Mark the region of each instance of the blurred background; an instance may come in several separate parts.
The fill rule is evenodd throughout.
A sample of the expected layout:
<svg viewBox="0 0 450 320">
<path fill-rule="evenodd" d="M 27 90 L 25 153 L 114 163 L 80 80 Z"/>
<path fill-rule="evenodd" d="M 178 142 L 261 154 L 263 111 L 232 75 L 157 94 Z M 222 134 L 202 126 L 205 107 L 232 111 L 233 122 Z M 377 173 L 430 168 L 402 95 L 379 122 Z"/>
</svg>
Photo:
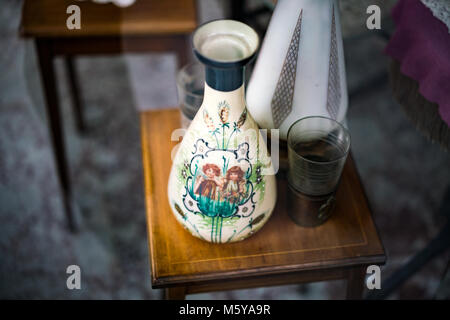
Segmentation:
<svg viewBox="0 0 450 320">
<path fill-rule="evenodd" d="M 147 239 L 140 140 L 139 111 L 178 106 L 176 83 L 177 61 L 175 53 L 158 53 L 87 56 L 78 56 L 74 59 L 81 89 L 86 129 L 83 133 L 77 132 L 67 79 L 69 75 L 60 57 L 55 60 L 66 147 L 78 233 L 68 231 L 47 122 L 43 91 L 34 41 L 19 36 L 23 0 L 0 0 L 0 201 L 0 299 L 162 299 L 163 291 L 151 289 Z M 437 234 L 446 219 L 438 211 L 450 180 L 450 155 L 439 144 L 433 143 L 419 132 L 393 97 L 388 75 L 389 61 L 383 51 L 394 28 L 390 13 L 396 0 L 372 1 L 341 0 L 340 5 L 350 102 L 347 117 L 352 139 L 352 151 L 373 212 L 373 216 L 387 253 L 387 264 L 381 268 L 383 280 L 405 263 Z M 318 283 L 190 295 L 186 299 L 345 299 L 345 281 Z M 448 266 L 449 252 L 444 252 L 423 267 L 391 295 L 390 299 L 448 299 L 450 295 Z M 231 16 L 231 0 L 197 0 L 197 23 Z M 375 3 L 381 7 L 383 32 L 372 32 L 366 28 L 366 7 Z M 66 267 L 72 264 L 80 265 L 82 272 L 82 290 L 66 290 Z M 246 5 L 250 8 L 265 5 L 268 10 L 252 21 L 263 32 L 269 22 L 271 6 L 269 1 L 251 0 Z"/>
</svg>

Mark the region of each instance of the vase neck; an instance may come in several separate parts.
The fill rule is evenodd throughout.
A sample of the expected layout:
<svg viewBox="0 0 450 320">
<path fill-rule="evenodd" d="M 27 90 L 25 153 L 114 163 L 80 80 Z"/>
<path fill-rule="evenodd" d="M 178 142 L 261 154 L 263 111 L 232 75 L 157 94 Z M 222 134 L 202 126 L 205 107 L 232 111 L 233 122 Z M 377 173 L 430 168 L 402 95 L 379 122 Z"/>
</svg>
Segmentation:
<svg viewBox="0 0 450 320">
<path fill-rule="evenodd" d="M 209 111 L 213 113 L 217 111 L 217 107 L 219 103 L 225 101 L 231 108 L 230 112 L 234 114 L 240 114 L 245 107 L 245 93 L 244 84 L 242 83 L 240 87 L 232 91 L 222 91 L 211 88 L 206 81 L 204 92 L 204 99 L 203 104 L 205 109 L 210 109 Z"/>
<path fill-rule="evenodd" d="M 214 89 L 219 91 L 228 92 L 233 91 L 241 87 L 244 82 L 244 67 L 240 66 L 231 68 L 219 68 L 211 66 L 206 66 L 205 70 L 205 74 L 206 82 L 208 86 Z"/>
</svg>

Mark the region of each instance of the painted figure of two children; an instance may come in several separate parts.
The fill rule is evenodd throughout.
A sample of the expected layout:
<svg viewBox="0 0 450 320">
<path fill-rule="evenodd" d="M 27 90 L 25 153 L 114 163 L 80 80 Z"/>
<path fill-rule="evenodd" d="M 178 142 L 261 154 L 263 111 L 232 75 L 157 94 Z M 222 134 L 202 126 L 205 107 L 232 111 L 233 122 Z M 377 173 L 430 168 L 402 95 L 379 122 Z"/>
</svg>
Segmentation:
<svg viewBox="0 0 450 320">
<path fill-rule="evenodd" d="M 246 182 L 244 178 L 244 171 L 238 166 L 234 166 L 227 170 L 225 177 L 221 177 L 221 170 L 217 165 L 208 163 L 203 166 L 202 170 L 204 174 L 197 177 L 194 188 L 194 192 L 195 194 L 207 197 L 213 200 L 225 199 L 231 203 L 239 203 L 241 197 L 245 197 L 245 186 Z"/>
</svg>

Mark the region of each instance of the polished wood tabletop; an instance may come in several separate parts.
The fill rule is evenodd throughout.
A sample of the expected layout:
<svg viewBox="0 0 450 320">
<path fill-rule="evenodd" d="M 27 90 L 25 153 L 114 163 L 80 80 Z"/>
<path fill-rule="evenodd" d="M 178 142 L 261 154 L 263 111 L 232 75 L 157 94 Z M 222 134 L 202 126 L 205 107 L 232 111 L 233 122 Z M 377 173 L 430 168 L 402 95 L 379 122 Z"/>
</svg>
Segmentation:
<svg viewBox="0 0 450 320">
<path fill-rule="evenodd" d="M 21 32 L 24 36 L 39 37 L 66 37 L 89 36 L 113 36 L 120 35 L 179 34 L 191 33 L 197 27 L 196 12 L 196 0 L 137 0 L 129 7 L 121 8 L 111 3 L 101 4 L 90 1 L 56 0 L 25 0 L 22 12 Z M 66 9 L 71 5 L 76 5 L 80 7 L 81 17 L 81 30 L 71 30 L 67 28 L 66 21 L 70 15 Z"/>
<path fill-rule="evenodd" d="M 141 128 L 143 163 L 145 182 L 145 196 L 147 211 L 148 235 L 152 273 L 152 287 L 184 286 L 195 288 L 186 292 L 198 292 L 207 291 L 204 287 L 217 283 L 215 290 L 243 287 L 250 287 L 264 284 L 279 284 L 286 283 L 286 278 L 271 283 L 275 275 L 310 274 L 308 281 L 315 281 L 347 277 L 345 270 L 351 267 L 385 263 L 384 249 L 377 233 L 363 188 L 352 157 L 348 158 L 337 194 L 337 201 L 335 211 L 331 218 L 322 225 L 314 228 L 306 228 L 298 226 L 288 217 L 285 198 L 287 185 L 284 179 L 278 178 L 277 204 L 272 216 L 261 230 L 242 242 L 223 244 L 212 244 L 195 238 L 178 223 L 170 209 L 167 194 L 168 179 L 171 166 L 171 153 L 178 142 L 171 140 L 172 132 L 180 126 L 179 111 L 175 109 L 169 110 L 141 112 Z M 333 270 L 332 273 L 319 272 L 314 275 L 314 271 Z M 302 281 L 302 277 L 290 281 Z M 239 279 L 243 285 L 235 285 Z"/>
</svg>

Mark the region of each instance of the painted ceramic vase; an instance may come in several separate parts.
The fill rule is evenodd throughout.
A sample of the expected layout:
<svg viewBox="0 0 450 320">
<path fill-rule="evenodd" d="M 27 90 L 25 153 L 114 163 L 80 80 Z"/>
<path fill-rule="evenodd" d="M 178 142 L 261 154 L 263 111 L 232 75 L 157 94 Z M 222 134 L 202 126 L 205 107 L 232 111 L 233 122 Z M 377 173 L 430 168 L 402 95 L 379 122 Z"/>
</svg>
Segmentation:
<svg viewBox="0 0 450 320">
<path fill-rule="evenodd" d="M 247 100 L 248 108 L 261 128 L 277 128 L 281 139 L 286 140 L 289 127 L 298 119 L 308 116 L 326 116 L 341 122 L 345 118 L 348 102 L 344 57 L 340 20 L 337 0 L 278 0 L 267 31 L 247 89 Z"/>
<path fill-rule="evenodd" d="M 193 235 L 203 240 L 215 243 L 227 243 L 243 240 L 261 228 L 269 218 L 274 208 L 276 200 L 276 185 L 271 162 L 267 152 L 266 144 L 260 133 L 257 125 L 246 108 L 244 89 L 244 67 L 253 57 L 257 49 L 259 40 L 255 31 L 243 23 L 231 20 L 218 20 L 201 25 L 195 32 L 193 37 L 194 51 L 197 57 L 205 66 L 205 76 L 206 80 L 203 103 L 186 132 L 173 160 L 168 187 L 168 195 L 170 206 L 177 220 Z"/>
</svg>

